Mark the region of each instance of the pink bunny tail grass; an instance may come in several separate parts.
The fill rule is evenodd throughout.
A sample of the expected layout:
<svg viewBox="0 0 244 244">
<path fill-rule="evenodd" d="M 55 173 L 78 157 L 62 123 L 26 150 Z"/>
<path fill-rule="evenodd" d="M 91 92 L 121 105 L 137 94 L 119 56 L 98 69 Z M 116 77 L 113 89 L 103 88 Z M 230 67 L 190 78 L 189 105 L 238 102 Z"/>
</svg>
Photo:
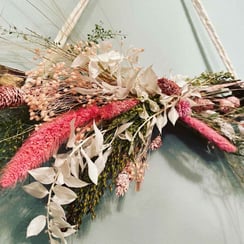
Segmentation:
<svg viewBox="0 0 244 244">
<path fill-rule="evenodd" d="M 127 111 L 134 107 L 139 101 L 132 99 L 121 101 L 116 101 L 99 108 L 97 105 L 91 105 L 85 108 L 81 108 L 75 111 L 71 111 L 64 114 L 51 121 L 41 125 L 37 131 L 33 132 L 20 148 L 15 155 L 8 163 L 3 170 L 0 180 L 0 186 L 3 188 L 13 187 L 17 182 L 25 179 L 28 173 L 28 170 L 39 167 L 44 162 L 48 160 L 58 150 L 59 146 L 67 140 L 70 134 L 70 122 L 75 118 L 75 127 L 80 127 L 97 118 L 110 119 L 116 116 L 123 112 Z"/>
<path fill-rule="evenodd" d="M 108 120 L 113 118 L 121 114 L 122 113 L 127 111 L 131 109 L 136 106 L 139 102 L 137 99 L 132 98 L 130 99 L 119 101 L 115 101 L 108 104 L 104 106 L 100 109 L 100 113 L 101 119 Z"/>
<path fill-rule="evenodd" d="M 185 122 L 187 125 L 191 127 L 197 131 L 206 138 L 213 143 L 220 149 L 227 152 L 232 153 L 237 151 L 237 148 L 225 138 L 219 134 L 214 130 L 201 121 L 195 118 L 188 116 L 186 116 L 181 118 L 181 120 Z"/>
<path fill-rule="evenodd" d="M 19 180 L 24 180 L 28 174 L 28 170 L 39 167 L 42 163 L 46 161 L 57 151 L 59 147 L 68 137 L 70 133 L 70 123 L 72 119 L 77 118 L 76 122 L 76 126 L 80 126 L 97 116 L 98 110 L 97 106 L 91 106 L 85 109 L 83 108 L 76 111 L 71 111 L 57 118 L 50 122 L 43 124 L 37 131 L 33 132 L 30 136 L 24 143 L 14 156 L 9 162 L 4 169 L 0 181 L 0 185 L 2 188 L 6 188 L 14 186 Z"/>
</svg>

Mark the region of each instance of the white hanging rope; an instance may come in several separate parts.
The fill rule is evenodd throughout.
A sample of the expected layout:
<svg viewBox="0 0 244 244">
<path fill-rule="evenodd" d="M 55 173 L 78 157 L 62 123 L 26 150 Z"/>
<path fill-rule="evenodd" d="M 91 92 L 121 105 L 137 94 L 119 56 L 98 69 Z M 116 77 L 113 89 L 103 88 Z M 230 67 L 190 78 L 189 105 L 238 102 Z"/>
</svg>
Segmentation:
<svg viewBox="0 0 244 244">
<path fill-rule="evenodd" d="M 62 27 L 60 31 L 58 33 L 54 41 L 59 44 L 60 47 L 63 47 L 72 31 L 77 23 L 80 17 L 87 5 L 89 1 L 90 0 L 79 0 L 78 4 L 77 5 L 73 10 L 63 26 Z"/>
<path fill-rule="evenodd" d="M 212 41 L 216 49 L 226 68 L 228 72 L 232 73 L 236 79 L 237 78 L 238 78 L 236 73 L 224 47 L 219 38 L 215 29 L 208 16 L 206 11 L 203 6 L 200 0 L 192 0 L 194 8 L 195 8 L 202 22 Z"/>
</svg>

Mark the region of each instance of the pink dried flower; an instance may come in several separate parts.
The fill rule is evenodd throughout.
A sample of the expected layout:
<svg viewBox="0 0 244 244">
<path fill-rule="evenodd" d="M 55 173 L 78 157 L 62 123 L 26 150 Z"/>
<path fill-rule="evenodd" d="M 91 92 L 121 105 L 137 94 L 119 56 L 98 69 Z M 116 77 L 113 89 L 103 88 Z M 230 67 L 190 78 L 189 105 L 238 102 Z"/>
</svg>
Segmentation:
<svg viewBox="0 0 244 244">
<path fill-rule="evenodd" d="M 136 191 L 138 191 L 140 190 L 140 186 L 144 179 L 145 172 L 148 167 L 148 164 L 146 162 L 138 161 L 136 162 L 132 162 L 127 166 L 126 171 L 128 172 L 129 176 L 130 179 L 136 182 Z"/>
<path fill-rule="evenodd" d="M 158 136 L 152 140 L 151 144 L 150 142 L 149 149 L 151 150 L 155 150 L 159 149 L 162 145 L 162 139 L 160 135 Z"/>
<path fill-rule="evenodd" d="M 180 118 L 187 124 L 187 125 L 193 128 L 197 131 L 202 135 L 207 138 L 210 142 L 213 142 L 216 146 L 222 150 L 230 153 L 238 151 L 237 150 L 237 148 L 225 138 L 219 134 L 214 130 L 201 121 L 195 118 L 188 116 Z"/>
<path fill-rule="evenodd" d="M 226 113 L 230 112 L 231 110 L 235 108 L 235 104 L 230 101 L 226 99 L 220 99 L 219 102 L 219 108 L 221 112 Z"/>
<path fill-rule="evenodd" d="M 181 88 L 174 82 L 173 81 L 166 78 L 160 78 L 162 79 L 158 79 L 158 85 L 161 90 L 161 92 L 165 94 L 170 96 L 171 95 L 178 95 L 178 97 L 181 93 Z"/>
<path fill-rule="evenodd" d="M 131 98 L 126 100 L 118 101 L 111 102 L 100 108 L 100 113 L 101 119 L 105 119 L 108 120 L 113 118 L 124 112 L 129 110 L 135 106 L 140 102 L 136 99 Z"/>
<path fill-rule="evenodd" d="M 70 134 L 70 122 L 75 118 L 75 128 L 86 124 L 92 120 L 98 118 L 107 119 L 111 119 L 116 116 L 133 108 L 138 102 L 136 99 L 129 99 L 124 101 L 115 101 L 101 107 L 96 106 L 98 105 L 91 105 L 85 108 L 81 108 L 75 111 L 68 112 L 54 119 L 53 121 L 42 124 L 37 131 L 36 131 L 28 138 L 3 170 L 0 180 L 0 186 L 4 188 L 10 187 L 15 185 L 17 181 L 25 179 L 29 170 L 40 166 L 44 162 L 46 161 L 58 150 L 59 146 L 67 140 Z"/>
<path fill-rule="evenodd" d="M 230 96 L 232 97 L 228 97 L 227 100 L 234 104 L 234 106 L 237 107 L 235 108 L 240 107 L 240 99 L 234 96 Z"/>
<path fill-rule="evenodd" d="M 130 182 L 129 176 L 127 172 L 126 171 L 122 171 L 118 176 L 116 180 L 116 190 L 115 188 L 116 195 L 120 197 L 120 196 L 124 196 L 124 195 L 128 190 Z"/>
<path fill-rule="evenodd" d="M 23 104 L 24 104 L 24 94 L 19 88 L 12 86 L 0 86 L 0 109 L 2 109 L 8 107 L 14 107 L 19 106 Z"/>
<path fill-rule="evenodd" d="M 194 102 L 197 104 L 193 106 L 192 109 L 196 112 L 200 112 L 208 110 L 213 110 L 214 108 L 214 104 L 211 100 L 207 99 L 200 98 L 196 98 L 195 100 L 194 98 Z"/>
<path fill-rule="evenodd" d="M 185 100 L 180 100 L 177 105 L 176 108 L 179 115 L 179 117 L 183 117 L 188 116 L 191 114 L 191 107 L 189 101 Z"/>
<path fill-rule="evenodd" d="M 98 109 L 96 106 L 92 106 L 85 109 L 83 108 L 76 111 L 72 111 L 58 117 L 51 122 L 42 124 L 37 131 L 33 132 L 31 136 L 27 139 L 15 155 L 5 167 L 2 174 L 0 181 L 1 187 L 5 188 L 13 186 L 17 183 L 17 181 L 25 179 L 29 170 L 35 168 L 39 167 L 42 163 L 48 160 L 58 149 L 61 144 L 65 142 L 68 137 L 70 133 L 70 123 L 72 119 L 75 119 L 75 126 L 80 126 L 85 123 L 96 117 L 98 113 Z"/>
</svg>

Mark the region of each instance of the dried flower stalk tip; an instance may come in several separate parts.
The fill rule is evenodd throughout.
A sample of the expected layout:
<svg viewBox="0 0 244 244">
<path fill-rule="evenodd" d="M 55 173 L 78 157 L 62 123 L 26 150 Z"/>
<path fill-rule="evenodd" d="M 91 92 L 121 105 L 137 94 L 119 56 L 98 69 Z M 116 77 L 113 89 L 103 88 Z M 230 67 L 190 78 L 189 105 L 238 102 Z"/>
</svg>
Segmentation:
<svg viewBox="0 0 244 244">
<path fill-rule="evenodd" d="M 166 78 L 160 78 L 162 79 L 158 79 L 158 85 L 161 90 L 161 92 L 169 96 L 172 95 L 178 95 L 178 97 L 181 93 L 181 88 L 173 81 Z"/>
</svg>

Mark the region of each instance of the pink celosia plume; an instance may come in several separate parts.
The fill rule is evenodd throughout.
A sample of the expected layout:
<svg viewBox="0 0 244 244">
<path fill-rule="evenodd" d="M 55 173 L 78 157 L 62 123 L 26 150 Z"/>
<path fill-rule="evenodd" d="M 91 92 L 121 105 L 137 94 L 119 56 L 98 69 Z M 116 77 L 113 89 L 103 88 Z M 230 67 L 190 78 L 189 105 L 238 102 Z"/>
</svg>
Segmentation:
<svg viewBox="0 0 244 244">
<path fill-rule="evenodd" d="M 59 146 L 67 140 L 70 134 L 70 122 L 75 118 L 75 127 L 79 127 L 94 119 L 110 119 L 124 112 L 129 110 L 139 103 L 135 98 L 122 101 L 115 101 L 101 107 L 95 105 L 91 105 L 85 108 L 81 108 L 75 111 L 71 111 L 64 114 L 49 122 L 45 123 L 27 139 L 15 155 L 5 167 L 2 172 L 0 180 L 0 187 L 7 188 L 13 186 L 20 180 L 25 179 L 28 173 L 28 170 L 39 167 L 42 163 L 46 161 L 58 150 Z"/>
<path fill-rule="evenodd" d="M 181 118 L 181 120 L 185 122 L 187 125 L 191 127 L 197 131 L 206 138 L 213 143 L 219 148 L 227 152 L 232 153 L 237 151 L 237 148 L 225 138 L 219 134 L 214 130 L 201 121 L 195 118 L 188 116 L 186 116 Z"/>
</svg>

